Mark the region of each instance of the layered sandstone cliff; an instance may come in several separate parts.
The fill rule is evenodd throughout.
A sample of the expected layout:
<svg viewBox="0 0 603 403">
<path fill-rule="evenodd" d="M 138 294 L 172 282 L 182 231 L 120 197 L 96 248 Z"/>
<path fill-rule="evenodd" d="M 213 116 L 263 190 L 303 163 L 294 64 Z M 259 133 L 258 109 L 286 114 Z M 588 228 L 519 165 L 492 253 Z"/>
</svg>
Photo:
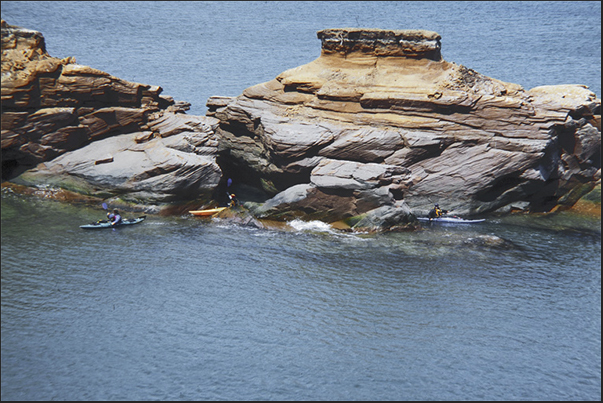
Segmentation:
<svg viewBox="0 0 603 403">
<path fill-rule="evenodd" d="M 3 177 L 26 185 L 56 187 L 106 199 L 153 205 L 176 201 L 205 200 L 224 194 L 226 179 L 231 178 L 238 196 L 257 216 L 283 219 L 300 216 L 331 221 L 352 217 L 359 227 L 377 229 L 403 226 L 437 202 L 459 214 L 478 214 L 517 208 L 533 211 L 547 211 L 572 204 L 600 181 L 600 101 L 585 85 L 542 86 L 526 91 L 518 85 L 499 81 L 441 58 L 440 36 L 435 32 L 414 30 L 329 29 L 317 32 L 323 48 L 318 60 L 282 73 L 273 80 L 248 88 L 238 97 L 213 97 L 208 100 L 208 116 L 186 116 L 186 105 L 160 95 L 162 88 L 124 81 L 90 67 L 78 65 L 72 58 L 60 60 L 47 55 L 41 33 L 11 26 L 2 21 L 2 149 Z"/>
<path fill-rule="evenodd" d="M 217 149 L 213 131 L 215 119 L 203 117 L 188 117 L 184 113 L 190 105 L 161 95 L 162 87 L 129 82 L 93 68 L 77 64 L 74 58 L 57 59 L 47 54 L 43 35 L 39 32 L 9 25 L 2 20 L 2 180 L 18 178 L 21 183 L 38 186 L 54 186 L 104 198 L 111 197 L 148 204 L 172 200 L 185 200 L 211 196 L 221 176 L 215 157 Z"/>
<path fill-rule="evenodd" d="M 286 71 L 271 81 L 248 88 L 237 98 L 212 97 L 208 100 L 209 115 L 220 119 L 221 165 L 229 176 L 239 176 L 240 181 L 260 187 L 275 198 L 257 209 L 259 214 L 286 216 L 299 210 L 331 219 L 361 214 L 383 205 L 396 206 L 403 201 L 414 210 L 424 213 L 435 200 L 467 215 L 517 207 L 538 211 L 548 211 L 560 204 L 571 204 L 600 178 L 600 101 L 586 86 L 574 85 L 538 87 L 527 91 L 518 85 L 502 82 L 441 58 L 439 34 L 427 31 L 397 31 L 358 29 L 330 29 L 317 32 L 322 44 L 321 56 L 311 63 Z"/>
</svg>

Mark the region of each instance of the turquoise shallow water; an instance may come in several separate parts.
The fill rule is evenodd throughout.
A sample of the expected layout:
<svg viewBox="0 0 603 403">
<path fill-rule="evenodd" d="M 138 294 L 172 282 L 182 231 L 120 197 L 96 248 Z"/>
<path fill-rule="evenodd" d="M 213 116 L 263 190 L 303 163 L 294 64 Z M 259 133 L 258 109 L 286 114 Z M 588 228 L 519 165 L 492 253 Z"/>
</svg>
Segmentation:
<svg viewBox="0 0 603 403">
<path fill-rule="evenodd" d="M 292 227 L 290 231 L 261 230 L 184 217 L 150 217 L 142 224 L 114 231 L 86 232 L 77 227 L 103 217 L 103 209 L 2 194 L 2 367 L 1 400 L 453 400 L 601 400 L 601 248 L 600 223 L 569 216 L 493 219 L 478 225 L 433 225 L 414 233 L 369 235 L 337 233 L 316 222 Z M 269 80 L 285 70 L 315 60 L 321 49 L 315 32 L 323 28 L 354 26 L 399 29 L 427 29 L 441 33 L 444 58 L 498 79 L 531 87 L 547 84 L 584 83 L 600 96 L 601 2 L 2 2 L 2 18 L 12 24 L 42 31 L 52 57 L 75 56 L 78 61 L 128 80 L 163 86 L 167 94 L 192 103 L 191 114 L 203 114 L 209 95 L 238 96 L 246 87 Z M 484 235 L 506 239 L 505 247 L 493 248 L 481 245 Z"/>
</svg>

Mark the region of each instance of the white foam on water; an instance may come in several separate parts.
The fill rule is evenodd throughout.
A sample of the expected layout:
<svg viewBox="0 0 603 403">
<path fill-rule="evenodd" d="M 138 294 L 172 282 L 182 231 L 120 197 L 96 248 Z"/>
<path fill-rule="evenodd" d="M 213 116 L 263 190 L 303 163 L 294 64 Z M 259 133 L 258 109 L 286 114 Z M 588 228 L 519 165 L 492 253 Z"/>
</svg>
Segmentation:
<svg viewBox="0 0 603 403">
<path fill-rule="evenodd" d="M 296 219 L 289 222 L 287 224 L 297 231 L 323 232 L 334 232 L 332 227 L 327 223 L 317 220 L 309 221 L 305 221 L 298 219 Z"/>
</svg>

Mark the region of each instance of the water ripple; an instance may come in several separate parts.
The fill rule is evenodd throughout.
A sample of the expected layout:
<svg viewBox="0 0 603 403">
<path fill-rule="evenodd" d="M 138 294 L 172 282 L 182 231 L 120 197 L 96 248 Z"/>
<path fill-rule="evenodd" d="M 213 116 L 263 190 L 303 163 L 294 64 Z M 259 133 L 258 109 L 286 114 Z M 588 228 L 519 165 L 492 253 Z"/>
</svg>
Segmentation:
<svg viewBox="0 0 603 403">
<path fill-rule="evenodd" d="M 74 223 L 85 222 L 99 212 L 77 207 L 61 207 L 46 201 L 30 210 L 28 201 L 3 199 L 2 251 L 2 399 L 87 399 L 91 400 L 192 399 L 357 399 L 490 399 L 529 400 L 543 398 L 587 399 L 600 393 L 600 238 L 495 223 L 475 228 L 435 228 L 415 233 L 363 235 L 311 230 L 275 231 L 179 218 L 149 217 L 143 225 L 119 231 L 82 232 Z M 465 241 L 484 233 L 512 240 L 517 249 L 466 246 Z M 29 214 L 3 215 L 12 210 Z"/>
</svg>

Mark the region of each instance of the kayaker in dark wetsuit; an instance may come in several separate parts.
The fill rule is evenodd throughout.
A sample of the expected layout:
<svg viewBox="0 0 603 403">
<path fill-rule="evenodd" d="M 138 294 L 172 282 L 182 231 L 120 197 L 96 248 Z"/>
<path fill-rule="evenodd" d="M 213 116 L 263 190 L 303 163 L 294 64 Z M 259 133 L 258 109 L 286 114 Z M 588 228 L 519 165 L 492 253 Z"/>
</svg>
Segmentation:
<svg viewBox="0 0 603 403">
<path fill-rule="evenodd" d="M 428 216 L 429 220 L 440 217 L 448 211 L 440 209 L 439 204 L 436 203 L 433 209 L 429 211 Z"/>
</svg>

